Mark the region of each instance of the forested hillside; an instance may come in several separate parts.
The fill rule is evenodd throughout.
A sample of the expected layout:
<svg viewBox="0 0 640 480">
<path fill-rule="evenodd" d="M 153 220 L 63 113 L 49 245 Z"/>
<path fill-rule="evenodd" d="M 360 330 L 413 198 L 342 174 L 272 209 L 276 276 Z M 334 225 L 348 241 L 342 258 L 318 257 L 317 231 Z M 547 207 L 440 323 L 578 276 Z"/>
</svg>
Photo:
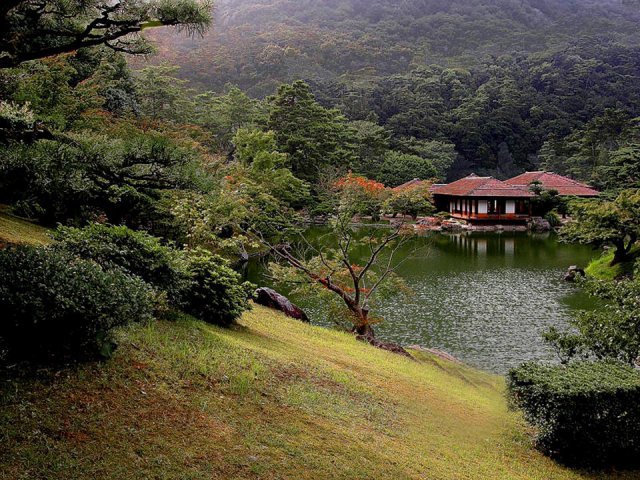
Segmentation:
<svg viewBox="0 0 640 480">
<path fill-rule="evenodd" d="M 216 2 L 215 27 L 202 40 L 170 35 L 161 45 L 162 58 L 184 65 L 185 73 L 207 87 L 220 87 L 226 82 L 232 82 L 256 95 L 270 94 L 278 84 L 300 78 L 311 79 L 323 83 L 347 76 L 358 80 L 404 72 L 420 66 L 435 64 L 458 66 L 476 65 L 494 57 L 513 52 L 529 53 L 560 49 L 569 44 L 579 44 L 595 35 L 605 41 L 636 43 L 639 37 L 637 24 L 640 14 L 637 7 L 623 1 L 559 0 L 406 0 L 399 2 L 384 0 L 315 1 L 279 0 L 221 0 Z"/>
<path fill-rule="evenodd" d="M 437 141 L 454 146 L 458 157 L 448 173 L 450 180 L 472 171 L 506 177 L 525 170 L 547 166 L 548 156 L 555 151 L 545 141 L 555 142 L 573 135 L 591 121 L 614 114 L 630 119 L 640 115 L 640 62 L 639 5 L 630 1 L 550 0 L 514 0 L 470 1 L 413 0 L 398 2 L 333 1 L 309 2 L 292 1 L 221 0 L 217 2 L 214 28 L 202 39 L 183 38 L 166 31 L 153 32 L 160 53 L 150 61 L 182 66 L 179 75 L 190 80 L 199 89 L 221 91 L 227 83 L 235 84 L 254 97 L 272 95 L 281 83 L 301 79 L 307 81 L 322 104 L 339 107 L 351 120 L 369 120 L 386 127 L 395 144 L 411 137 L 421 141 Z M 599 182 L 592 171 L 558 165 L 551 166 L 586 180 Z"/>
</svg>

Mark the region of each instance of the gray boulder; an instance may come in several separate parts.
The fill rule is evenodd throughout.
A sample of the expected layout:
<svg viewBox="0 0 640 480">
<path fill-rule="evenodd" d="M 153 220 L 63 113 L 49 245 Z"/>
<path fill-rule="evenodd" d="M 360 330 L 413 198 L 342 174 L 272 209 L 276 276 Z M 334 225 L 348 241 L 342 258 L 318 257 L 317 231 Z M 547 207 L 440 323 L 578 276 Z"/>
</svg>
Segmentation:
<svg viewBox="0 0 640 480">
<path fill-rule="evenodd" d="M 281 311 L 289 317 L 309 323 L 309 319 L 306 313 L 301 309 L 292 303 L 289 299 L 272 289 L 264 287 L 262 287 L 255 290 L 254 295 L 254 300 L 257 304 Z"/>
<path fill-rule="evenodd" d="M 552 228 L 550 223 L 545 219 L 541 217 L 534 217 L 529 220 L 528 225 L 529 230 L 535 233 L 542 233 L 551 231 Z"/>
</svg>

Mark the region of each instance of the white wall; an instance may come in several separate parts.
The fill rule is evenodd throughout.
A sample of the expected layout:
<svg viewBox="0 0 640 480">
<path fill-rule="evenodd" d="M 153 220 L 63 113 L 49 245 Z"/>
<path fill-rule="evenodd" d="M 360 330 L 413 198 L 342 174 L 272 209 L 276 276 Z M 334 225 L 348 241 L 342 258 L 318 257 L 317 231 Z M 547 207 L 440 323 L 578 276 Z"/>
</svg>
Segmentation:
<svg viewBox="0 0 640 480">
<path fill-rule="evenodd" d="M 506 203 L 506 214 L 514 214 L 515 212 L 515 200 L 507 200 Z"/>
<path fill-rule="evenodd" d="M 487 212 L 487 201 L 485 200 L 479 200 L 478 209 L 478 213 L 481 214 L 486 214 Z"/>
</svg>

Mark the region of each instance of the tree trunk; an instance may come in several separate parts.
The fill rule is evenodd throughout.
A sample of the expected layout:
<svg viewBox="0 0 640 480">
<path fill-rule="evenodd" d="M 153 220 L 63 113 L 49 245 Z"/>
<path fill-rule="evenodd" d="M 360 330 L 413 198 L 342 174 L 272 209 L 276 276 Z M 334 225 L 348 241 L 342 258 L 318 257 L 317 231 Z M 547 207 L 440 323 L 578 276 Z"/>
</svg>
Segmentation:
<svg viewBox="0 0 640 480">
<path fill-rule="evenodd" d="M 613 260 L 609 263 L 611 267 L 629 260 L 629 253 L 635 242 L 633 239 L 631 239 L 628 246 L 625 246 L 624 240 L 619 241 L 615 243 L 615 248 Z"/>
<path fill-rule="evenodd" d="M 360 336 L 368 338 L 375 338 L 375 334 L 372 326 L 367 323 L 356 326 L 354 326 L 353 331 L 355 333 Z"/>
</svg>

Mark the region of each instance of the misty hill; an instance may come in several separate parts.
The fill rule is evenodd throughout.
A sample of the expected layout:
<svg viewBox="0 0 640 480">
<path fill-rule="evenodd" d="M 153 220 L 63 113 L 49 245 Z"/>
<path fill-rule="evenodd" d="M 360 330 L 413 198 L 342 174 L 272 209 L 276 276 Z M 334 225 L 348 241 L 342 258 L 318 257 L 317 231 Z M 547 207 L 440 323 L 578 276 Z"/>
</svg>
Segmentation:
<svg viewBox="0 0 640 480">
<path fill-rule="evenodd" d="M 270 94 L 279 83 L 299 78 L 318 83 L 324 83 L 352 77 L 359 80 L 405 72 L 422 65 L 471 66 L 507 53 L 551 52 L 597 39 L 599 43 L 615 42 L 635 46 L 639 41 L 640 5 L 630 0 L 407 0 L 399 1 L 363 0 L 218 0 L 216 4 L 215 25 L 205 38 L 190 39 L 167 30 L 152 35 L 159 41 L 160 55 L 156 60 L 182 65 L 183 74 L 205 87 L 218 89 L 230 81 L 258 96 Z"/>
<path fill-rule="evenodd" d="M 214 27 L 202 38 L 191 39 L 166 29 L 154 32 L 160 53 L 150 61 L 182 66 L 180 74 L 199 88 L 221 91 L 230 82 L 256 97 L 272 95 L 281 83 L 301 79 L 308 81 L 321 104 L 338 107 L 352 120 L 368 120 L 386 127 L 395 147 L 406 145 L 405 138 L 453 145 L 458 157 L 448 173 L 449 180 L 474 172 L 505 178 L 529 170 L 550 166 L 566 173 L 565 158 L 574 156 L 575 143 L 552 145 L 558 138 L 583 138 L 585 124 L 602 125 L 612 118 L 634 118 L 640 116 L 640 3 L 629 0 L 406 0 L 397 2 L 377 0 L 217 0 Z M 606 135 L 601 141 L 609 148 L 620 143 Z M 579 169 L 577 177 L 592 182 L 591 174 Z M 598 157 L 595 149 L 584 147 L 585 157 Z M 608 130 L 619 133 L 623 130 L 614 124 Z M 415 147 L 406 152 L 421 155 Z M 595 165 L 599 160 L 579 161 Z"/>
</svg>

